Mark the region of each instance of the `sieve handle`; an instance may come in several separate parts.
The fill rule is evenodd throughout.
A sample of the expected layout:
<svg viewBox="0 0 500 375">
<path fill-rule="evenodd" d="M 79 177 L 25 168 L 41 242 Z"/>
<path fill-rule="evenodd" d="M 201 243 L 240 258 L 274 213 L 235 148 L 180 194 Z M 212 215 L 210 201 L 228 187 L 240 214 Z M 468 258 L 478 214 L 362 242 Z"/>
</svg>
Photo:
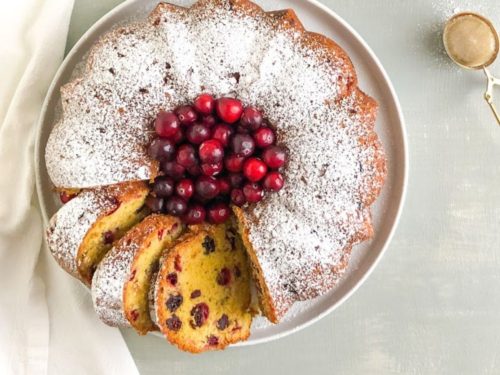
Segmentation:
<svg viewBox="0 0 500 375">
<path fill-rule="evenodd" d="M 483 70 L 487 78 L 487 88 L 484 97 L 486 101 L 490 107 L 497 121 L 498 125 L 500 125 L 500 115 L 497 110 L 493 102 L 493 93 L 494 87 L 495 85 L 500 86 L 500 79 L 494 77 L 486 67 L 483 67 Z"/>
</svg>

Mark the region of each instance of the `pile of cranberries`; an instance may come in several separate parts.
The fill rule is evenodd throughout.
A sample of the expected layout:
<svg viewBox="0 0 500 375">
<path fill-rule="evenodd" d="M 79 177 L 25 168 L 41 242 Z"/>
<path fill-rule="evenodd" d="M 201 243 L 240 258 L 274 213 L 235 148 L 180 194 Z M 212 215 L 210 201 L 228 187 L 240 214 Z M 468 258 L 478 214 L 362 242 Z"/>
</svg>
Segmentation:
<svg viewBox="0 0 500 375">
<path fill-rule="evenodd" d="M 286 151 L 275 144 L 275 133 L 258 109 L 250 106 L 246 107 L 237 99 L 226 97 L 216 99 L 208 94 L 200 94 L 192 104 L 179 107 L 172 112 L 163 111 L 158 114 L 154 122 L 155 133 L 159 136 L 150 143 L 148 150 L 149 155 L 160 162 L 161 175 L 152 183 L 152 191 L 146 203 L 153 212 L 163 212 L 180 217 L 188 224 L 196 224 L 207 220 L 213 223 L 222 223 L 230 217 L 229 203 L 241 206 L 247 202 L 252 203 L 259 202 L 263 197 L 265 191 L 279 191 L 285 182 L 279 169 L 286 163 Z"/>
</svg>

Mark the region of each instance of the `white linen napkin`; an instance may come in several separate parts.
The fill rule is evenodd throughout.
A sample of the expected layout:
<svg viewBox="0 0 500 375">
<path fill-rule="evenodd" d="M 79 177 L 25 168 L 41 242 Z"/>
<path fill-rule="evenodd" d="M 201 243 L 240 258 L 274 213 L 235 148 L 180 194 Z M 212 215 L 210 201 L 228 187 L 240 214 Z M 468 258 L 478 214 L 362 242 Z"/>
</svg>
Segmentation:
<svg viewBox="0 0 500 375">
<path fill-rule="evenodd" d="M 36 124 L 47 89 L 63 57 L 73 0 L 24 0 L 20 1 L 2 1 L 0 5 L 0 323 L 0 374 L 116 374 L 125 375 L 138 373 L 127 347 L 119 331 L 105 326 L 98 321 L 93 311 L 88 293 L 75 281 L 58 268 L 45 247 L 43 239 L 43 226 L 37 206 L 35 190 L 33 149 Z"/>
</svg>

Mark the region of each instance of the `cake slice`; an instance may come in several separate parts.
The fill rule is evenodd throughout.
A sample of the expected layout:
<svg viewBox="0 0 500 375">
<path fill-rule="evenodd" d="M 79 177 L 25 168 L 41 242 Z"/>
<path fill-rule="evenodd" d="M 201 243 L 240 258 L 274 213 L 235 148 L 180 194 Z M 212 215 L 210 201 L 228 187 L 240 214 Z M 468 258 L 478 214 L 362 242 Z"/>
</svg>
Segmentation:
<svg viewBox="0 0 500 375">
<path fill-rule="evenodd" d="M 157 323 L 161 331 L 169 341 L 183 350 L 195 353 L 211 350 L 222 349 L 228 345 L 248 338 L 252 319 L 251 306 L 250 277 L 246 253 L 236 232 L 229 223 L 215 226 L 208 226 L 188 235 L 168 252 L 160 267 L 155 290 L 155 299 Z"/>
<path fill-rule="evenodd" d="M 66 204 L 51 218 L 46 235 L 49 248 L 56 261 L 69 273 L 87 285 L 91 284 L 93 274 L 98 264 L 116 240 L 120 239 L 128 230 L 145 216 L 146 211 L 143 207 L 149 190 L 145 182 L 130 182 L 89 190 L 85 190 Z"/>
<path fill-rule="evenodd" d="M 112 326 L 132 326 L 140 335 L 156 329 L 150 315 L 149 300 L 148 296 L 151 286 L 151 281 L 158 269 L 158 261 L 161 254 L 164 250 L 169 248 L 174 241 L 182 233 L 183 225 L 179 219 L 171 216 L 153 214 L 149 216 L 126 233 L 107 254 L 99 265 L 94 275 L 92 286 L 92 295 L 95 309 L 100 319 L 105 323 Z"/>
</svg>

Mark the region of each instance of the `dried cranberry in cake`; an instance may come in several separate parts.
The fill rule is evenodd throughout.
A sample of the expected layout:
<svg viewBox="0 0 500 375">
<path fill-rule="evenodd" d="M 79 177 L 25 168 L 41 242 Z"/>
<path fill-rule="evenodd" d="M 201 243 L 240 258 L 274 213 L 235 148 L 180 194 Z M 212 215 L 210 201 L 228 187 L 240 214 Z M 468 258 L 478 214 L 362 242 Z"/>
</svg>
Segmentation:
<svg viewBox="0 0 500 375">
<path fill-rule="evenodd" d="M 113 232 L 111 231 L 105 231 L 107 232 L 103 233 L 103 242 L 106 244 L 112 244 L 115 238 L 115 236 Z"/>
<path fill-rule="evenodd" d="M 240 120 L 241 127 L 242 126 L 252 131 L 256 130 L 261 126 L 263 119 L 262 113 L 254 107 L 246 107 L 244 110 Z"/>
<path fill-rule="evenodd" d="M 207 199 L 211 199 L 216 197 L 219 193 L 219 186 L 217 180 L 213 177 L 201 175 L 196 181 L 195 186 L 195 192 L 201 197 Z"/>
<path fill-rule="evenodd" d="M 260 127 L 253 135 L 253 137 L 257 146 L 261 148 L 265 148 L 272 145 L 274 143 L 275 139 L 275 135 L 272 129 L 271 129 L 267 127 Z"/>
<path fill-rule="evenodd" d="M 204 163 L 201 165 L 202 173 L 207 176 L 215 176 L 219 174 L 222 170 L 223 169 L 223 165 L 222 161 L 217 163 Z"/>
<path fill-rule="evenodd" d="M 229 218 L 231 210 L 227 204 L 223 202 L 218 202 L 213 204 L 208 208 L 207 215 L 210 223 L 219 224 L 223 223 Z"/>
<path fill-rule="evenodd" d="M 200 224 L 204 221 L 206 216 L 206 212 L 203 206 L 199 204 L 193 204 L 188 207 L 187 213 L 184 215 L 183 219 L 185 223 L 191 225 L 196 224 Z"/>
<path fill-rule="evenodd" d="M 61 191 L 59 195 L 61 203 L 65 204 L 75 197 L 77 195 L 75 194 L 70 194 L 65 191 Z"/>
<path fill-rule="evenodd" d="M 217 140 L 224 146 L 222 147 L 227 147 L 229 143 L 229 141 L 234 131 L 229 125 L 225 124 L 218 124 L 213 127 L 212 132 L 212 138 Z"/>
<path fill-rule="evenodd" d="M 230 172 L 236 173 L 237 172 L 241 172 L 243 168 L 243 164 L 245 160 L 245 157 L 240 155 L 235 154 L 231 154 L 226 157 L 224 161 L 225 168 Z"/>
<path fill-rule="evenodd" d="M 197 353 L 208 350 L 222 349 L 228 345 L 245 339 L 249 336 L 252 317 L 250 310 L 251 299 L 250 284 L 250 273 L 247 256 L 240 239 L 236 238 L 232 242 L 226 234 L 230 232 L 237 236 L 237 232 L 232 222 L 228 221 L 223 224 L 215 225 L 205 225 L 186 234 L 166 255 L 162 260 L 155 289 L 155 309 L 159 328 L 169 341 L 184 350 Z M 175 271 L 175 263 L 179 256 L 183 265 L 183 272 Z M 184 296 L 181 303 L 176 300 L 176 296 Z M 175 283 L 171 282 L 173 273 L 177 276 Z M 239 278 L 234 271 L 239 268 Z M 173 322 L 177 323 L 173 330 Z"/>
<path fill-rule="evenodd" d="M 172 286 L 175 286 L 177 284 L 178 276 L 177 278 L 177 273 L 173 272 L 171 273 L 169 273 L 166 278 Z"/>
<path fill-rule="evenodd" d="M 231 202 L 237 206 L 241 207 L 242 206 L 246 203 L 246 199 L 244 194 L 242 190 L 236 188 L 231 191 Z"/>
<path fill-rule="evenodd" d="M 244 195 L 247 201 L 251 203 L 255 203 L 260 201 L 263 197 L 263 191 L 261 186 L 257 183 L 248 183 L 244 185 L 243 190 Z"/>
<path fill-rule="evenodd" d="M 197 120 L 198 116 L 193 107 L 189 106 L 180 106 L 175 112 L 179 120 L 182 125 L 188 125 L 192 124 Z"/>
<path fill-rule="evenodd" d="M 209 139 L 211 134 L 209 133 L 211 133 L 208 127 L 202 124 L 196 123 L 195 123 L 188 128 L 186 132 L 186 137 L 189 142 L 196 145 L 201 143 Z"/>
<path fill-rule="evenodd" d="M 281 167 L 285 164 L 286 160 L 286 155 L 285 151 L 281 148 L 277 146 L 269 146 L 263 151 L 262 156 L 263 161 L 272 169 L 276 169 Z"/>
<path fill-rule="evenodd" d="M 261 160 L 253 157 L 246 160 L 243 167 L 243 172 L 245 176 L 249 181 L 256 182 L 262 179 L 266 175 L 267 171 L 267 167 L 265 163 Z"/>
<path fill-rule="evenodd" d="M 169 161 L 161 164 L 161 168 L 165 175 L 172 177 L 174 180 L 178 180 L 184 177 L 185 172 L 186 168 L 174 161 Z"/>
<path fill-rule="evenodd" d="M 146 198 L 145 203 L 145 205 L 153 212 L 160 212 L 162 211 L 164 206 L 164 202 L 163 198 L 158 197 L 150 195 Z"/>
<path fill-rule="evenodd" d="M 192 180 L 188 179 L 181 179 L 177 184 L 175 188 L 177 195 L 187 201 L 191 198 L 194 192 L 194 184 Z"/>
<path fill-rule="evenodd" d="M 252 137 L 248 134 L 243 134 L 237 133 L 231 140 L 231 148 L 234 153 L 241 156 L 245 157 L 249 157 L 254 153 L 255 147 L 255 143 Z"/>
<path fill-rule="evenodd" d="M 175 216 L 181 216 L 185 214 L 187 210 L 187 204 L 185 200 L 177 196 L 174 196 L 167 199 L 165 206 L 166 210 L 168 214 Z"/>
<path fill-rule="evenodd" d="M 271 191 L 280 191 L 284 184 L 284 180 L 282 175 L 278 172 L 274 171 L 275 172 L 271 172 L 266 175 L 263 181 L 263 186 L 266 190 Z"/>
<path fill-rule="evenodd" d="M 175 154 L 175 145 L 174 141 L 169 139 L 163 138 L 155 138 L 151 143 L 148 148 L 148 152 L 149 156 L 156 160 L 161 161 L 168 161 L 172 159 Z"/>
<path fill-rule="evenodd" d="M 204 142 L 200 145 L 199 150 L 199 157 L 203 163 L 216 163 L 222 161 L 224 155 L 224 151 L 223 146 L 221 142 L 215 139 L 211 139 Z"/>
<path fill-rule="evenodd" d="M 219 118 L 225 122 L 231 124 L 237 122 L 240 118 L 243 112 L 243 107 L 242 102 L 238 100 L 233 98 L 221 98 L 215 101 L 215 106 L 216 112 Z"/>
<path fill-rule="evenodd" d="M 173 138 L 180 129 L 180 122 L 178 118 L 175 114 L 171 112 L 162 111 L 158 113 L 155 122 L 155 129 L 157 134 L 161 137 L 169 138 Z"/>
<path fill-rule="evenodd" d="M 187 144 L 183 144 L 178 148 L 176 158 L 176 162 L 185 168 L 187 168 L 197 164 L 198 162 L 195 148 L 191 145 Z"/>
<path fill-rule="evenodd" d="M 196 111 L 202 114 L 208 115 L 212 113 L 214 109 L 215 104 L 215 100 L 211 95 L 207 94 L 201 94 L 195 99 L 193 104 Z"/>
<path fill-rule="evenodd" d="M 153 191 L 156 196 L 162 198 L 169 197 L 173 194 L 174 190 L 175 183 L 173 179 L 169 177 L 165 176 L 161 176 L 156 178 L 153 185 Z"/>
</svg>

